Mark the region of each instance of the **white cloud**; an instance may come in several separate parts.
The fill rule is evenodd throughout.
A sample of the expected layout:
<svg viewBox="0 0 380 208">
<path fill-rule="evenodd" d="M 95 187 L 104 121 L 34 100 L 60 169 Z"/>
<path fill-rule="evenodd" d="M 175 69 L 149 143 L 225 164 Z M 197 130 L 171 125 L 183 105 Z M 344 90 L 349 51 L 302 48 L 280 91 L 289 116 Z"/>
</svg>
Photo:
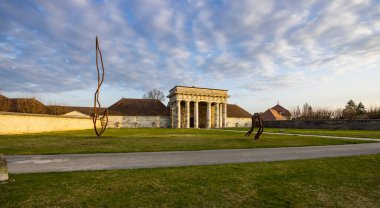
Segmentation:
<svg viewBox="0 0 380 208">
<path fill-rule="evenodd" d="M 213 3 L 205 1 L 150 1 L 111 1 L 99 2 L 77 1 L 49 1 L 33 2 L 28 6 L 14 2 L 8 2 L 0 5 L 0 29 L 5 32 L 0 35 L 0 75 L 6 79 L 0 81 L 7 84 L 8 91 L 36 90 L 57 92 L 78 89 L 86 89 L 94 85 L 96 78 L 94 41 L 95 35 L 99 35 L 106 68 L 106 82 L 110 87 L 143 90 L 153 87 L 169 88 L 174 84 L 183 85 L 191 84 L 192 72 L 198 74 L 198 83 L 207 86 L 220 84 L 232 86 L 236 83 L 259 83 L 253 87 L 247 87 L 253 91 L 292 87 L 305 84 L 304 80 L 310 80 L 314 77 L 322 77 L 322 81 L 331 75 L 337 78 L 342 75 L 353 72 L 360 72 L 363 68 L 374 70 L 379 68 L 380 34 L 380 6 L 378 2 L 372 1 L 228 1 Z M 19 83 L 29 83 L 28 87 Z"/>
</svg>

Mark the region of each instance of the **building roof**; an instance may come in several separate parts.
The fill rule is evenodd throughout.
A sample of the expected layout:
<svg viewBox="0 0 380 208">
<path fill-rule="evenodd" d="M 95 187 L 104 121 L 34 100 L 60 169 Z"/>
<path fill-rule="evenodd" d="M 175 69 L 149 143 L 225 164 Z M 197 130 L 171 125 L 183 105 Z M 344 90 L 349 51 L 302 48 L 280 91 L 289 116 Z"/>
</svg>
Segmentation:
<svg viewBox="0 0 380 208">
<path fill-rule="evenodd" d="M 87 107 L 69 106 L 51 105 L 47 106 L 48 110 L 49 108 L 49 113 L 52 114 L 57 115 L 61 115 L 69 113 L 75 111 L 77 111 L 87 115 L 91 115 L 93 111 L 93 107 Z M 91 110 L 92 108 L 92 112 Z"/>
<path fill-rule="evenodd" d="M 290 111 L 289 111 L 280 105 L 278 103 L 277 105 L 271 108 L 272 109 L 276 110 L 279 114 L 285 116 L 290 117 L 291 115 Z"/>
<path fill-rule="evenodd" d="M 10 110 L 11 102 L 8 98 L 2 95 L 0 95 L 0 111 L 8 111 Z"/>
<path fill-rule="evenodd" d="M 123 98 L 118 101 L 109 107 L 110 115 L 134 116 L 167 116 L 171 115 L 169 110 L 163 103 L 156 99 L 139 99 Z"/>
<path fill-rule="evenodd" d="M 0 94 L 0 100 L 7 99 L 9 99 L 7 97 Z"/>
<path fill-rule="evenodd" d="M 7 99 L 10 101 L 10 105 L 8 111 L 13 112 L 27 113 L 46 114 L 48 113 L 48 109 L 47 108 L 44 104 L 37 100 L 33 98 L 14 98 L 10 99 Z"/>
<path fill-rule="evenodd" d="M 191 86 L 192 87 L 188 86 L 177 86 L 173 87 L 173 88 L 169 90 L 169 92 L 178 87 L 191 88 L 203 89 L 214 90 L 227 91 L 229 90 L 221 89 L 210 88 L 206 88 Z"/>
<path fill-rule="evenodd" d="M 86 114 L 83 113 L 75 110 L 64 114 L 63 115 L 63 116 L 78 117 L 90 117 L 90 115 Z"/>
<path fill-rule="evenodd" d="M 252 116 L 251 114 L 239 106 L 235 104 L 227 104 L 227 117 L 231 117 L 246 118 L 251 118 Z"/>
<path fill-rule="evenodd" d="M 261 118 L 265 121 L 280 120 L 287 120 L 287 119 L 283 117 L 283 116 L 278 113 L 279 112 L 273 109 L 269 109 L 263 113 L 260 114 Z"/>
<path fill-rule="evenodd" d="M 76 111 L 89 116 L 92 116 L 94 112 L 94 107 L 90 107 L 72 106 L 68 106 L 50 105 L 52 106 L 47 106 L 48 109 L 50 114 L 59 115 L 61 115 Z M 99 113 L 101 113 L 107 108 L 103 108 L 103 107 L 99 109 Z"/>
</svg>

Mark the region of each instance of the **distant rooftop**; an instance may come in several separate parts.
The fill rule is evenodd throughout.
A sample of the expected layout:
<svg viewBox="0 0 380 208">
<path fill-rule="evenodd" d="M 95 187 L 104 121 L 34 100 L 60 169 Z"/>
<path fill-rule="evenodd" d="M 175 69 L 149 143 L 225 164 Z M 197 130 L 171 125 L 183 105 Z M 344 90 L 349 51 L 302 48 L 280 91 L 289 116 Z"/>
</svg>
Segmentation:
<svg viewBox="0 0 380 208">
<path fill-rule="evenodd" d="M 110 111 L 110 115 L 135 116 L 169 116 L 170 114 L 169 109 L 160 101 L 156 99 L 139 99 L 123 98 L 119 100 L 119 101 L 112 105 L 108 108 Z"/>
<path fill-rule="evenodd" d="M 251 114 L 239 106 L 235 104 L 227 104 L 227 117 L 249 118 L 253 117 L 252 116 Z"/>
</svg>

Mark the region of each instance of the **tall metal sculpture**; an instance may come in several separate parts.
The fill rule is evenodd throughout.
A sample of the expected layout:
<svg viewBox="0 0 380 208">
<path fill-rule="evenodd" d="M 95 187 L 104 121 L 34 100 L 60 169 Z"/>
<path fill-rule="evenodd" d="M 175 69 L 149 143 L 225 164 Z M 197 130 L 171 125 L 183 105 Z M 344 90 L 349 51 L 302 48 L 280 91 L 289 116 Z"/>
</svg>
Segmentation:
<svg viewBox="0 0 380 208">
<path fill-rule="evenodd" d="M 259 128 L 255 136 L 255 140 L 259 139 L 259 138 L 262 133 L 264 129 L 263 125 L 263 121 L 259 114 L 257 113 L 255 113 L 252 117 L 252 124 L 251 128 L 245 135 L 246 137 L 250 136 L 254 129 L 254 127 L 256 123 L 256 119 L 258 120 L 259 124 Z"/>
<path fill-rule="evenodd" d="M 99 111 L 101 107 L 99 100 L 99 98 L 100 88 L 104 80 L 105 74 L 104 66 L 102 58 L 102 54 L 99 45 L 98 37 L 96 35 L 96 65 L 98 78 L 98 82 L 97 89 L 94 96 L 94 109 L 93 120 L 94 128 L 95 132 L 98 137 L 105 131 L 108 123 L 108 112 L 106 108 L 103 113 L 99 118 Z M 100 73 L 98 63 L 98 55 L 99 53 L 102 69 L 102 76 L 100 76 Z M 99 119 L 100 120 L 100 124 L 101 128 L 99 129 L 98 130 L 97 124 L 97 120 Z"/>
</svg>

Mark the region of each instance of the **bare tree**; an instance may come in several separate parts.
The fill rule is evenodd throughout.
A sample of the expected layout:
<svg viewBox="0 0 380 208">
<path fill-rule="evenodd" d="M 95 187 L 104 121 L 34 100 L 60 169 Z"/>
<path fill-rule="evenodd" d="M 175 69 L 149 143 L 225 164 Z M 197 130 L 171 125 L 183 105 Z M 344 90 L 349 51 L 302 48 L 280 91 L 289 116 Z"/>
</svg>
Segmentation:
<svg viewBox="0 0 380 208">
<path fill-rule="evenodd" d="M 371 106 L 367 112 L 367 118 L 370 119 L 380 119 L 380 107 L 375 106 Z"/>
<path fill-rule="evenodd" d="M 333 116 L 334 119 L 343 119 L 343 110 L 340 108 L 339 108 L 335 110 Z"/>
<path fill-rule="evenodd" d="M 156 99 L 162 102 L 166 101 L 165 100 L 165 96 L 163 92 L 160 90 L 155 88 L 151 90 L 150 90 L 145 94 L 143 96 L 144 99 Z"/>
<path fill-rule="evenodd" d="M 301 111 L 298 105 L 297 108 L 293 109 L 291 115 L 291 119 L 294 120 L 299 119 L 301 115 Z"/>
</svg>

